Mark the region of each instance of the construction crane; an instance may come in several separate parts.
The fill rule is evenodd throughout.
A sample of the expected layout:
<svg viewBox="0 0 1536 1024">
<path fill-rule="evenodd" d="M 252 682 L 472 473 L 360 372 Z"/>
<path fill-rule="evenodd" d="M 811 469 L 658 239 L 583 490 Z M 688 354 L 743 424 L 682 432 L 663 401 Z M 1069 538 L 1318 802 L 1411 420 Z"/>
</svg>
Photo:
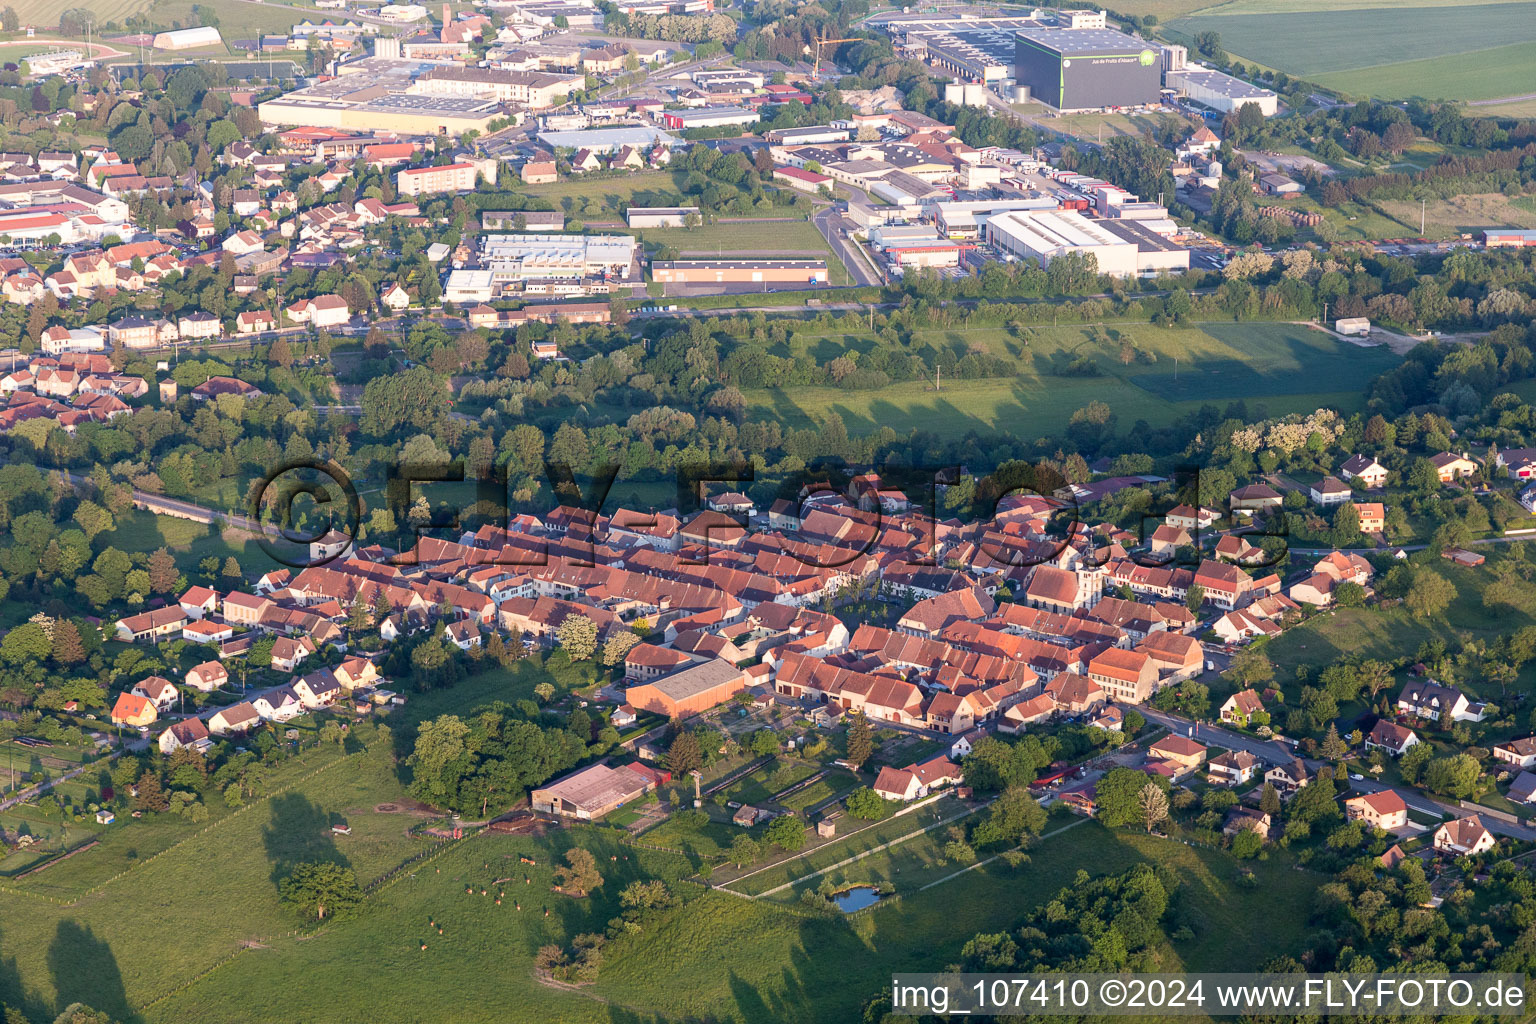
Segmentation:
<svg viewBox="0 0 1536 1024">
<path fill-rule="evenodd" d="M 822 48 L 827 45 L 834 45 L 843 43 L 865 41 L 859 37 L 839 39 L 820 38 L 815 41 L 813 73 L 813 78 L 819 81 L 820 69 L 820 64 L 822 57 Z M 808 55 L 813 50 L 809 45 L 803 49 Z"/>
</svg>

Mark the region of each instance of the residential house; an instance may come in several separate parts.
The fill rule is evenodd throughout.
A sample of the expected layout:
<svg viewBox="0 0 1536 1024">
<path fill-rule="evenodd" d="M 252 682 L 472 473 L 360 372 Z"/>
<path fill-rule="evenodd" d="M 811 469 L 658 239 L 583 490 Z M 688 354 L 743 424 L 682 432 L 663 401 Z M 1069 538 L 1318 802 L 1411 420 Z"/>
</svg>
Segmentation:
<svg viewBox="0 0 1536 1024">
<path fill-rule="evenodd" d="M 1455 687 L 1445 686 L 1432 680 L 1411 680 L 1404 688 L 1397 701 L 1398 714 L 1439 722 L 1443 716 L 1455 721 L 1482 721 L 1484 705 L 1473 703 L 1465 694 Z"/>
<path fill-rule="evenodd" d="M 1442 452 L 1429 458 L 1436 470 L 1439 481 L 1444 485 L 1469 476 L 1478 471 L 1480 465 L 1462 453 Z"/>
<path fill-rule="evenodd" d="M 1264 484 L 1252 484 L 1233 490 L 1229 496 L 1230 508 L 1234 511 L 1258 512 L 1281 507 L 1284 498 L 1279 492 Z"/>
<path fill-rule="evenodd" d="M 1397 724 L 1385 718 L 1380 718 L 1365 739 L 1364 745 L 1367 750 L 1380 749 L 1395 757 L 1401 755 L 1420 742 L 1416 734 L 1410 729 Z"/>
<path fill-rule="evenodd" d="M 146 728 L 156 720 L 158 716 L 153 702 L 142 696 L 124 692 L 119 695 L 111 712 L 111 720 L 114 725 L 125 725 L 136 728 Z"/>
<path fill-rule="evenodd" d="M 1435 832 L 1433 838 L 1433 847 L 1436 851 L 1453 856 L 1476 856 L 1492 848 L 1497 841 L 1478 815 L 1474 814 L 1441 825 Z"/>
<path fill-rule="evenodd" d="M 182 610 L 189 619 L 201 619 L 215 612 L 218 607 L 218 593 L 207 587 L 194 585 L 182 594 L 178 602 Z"/>
<path fill-rule="evenodd" d="M 1536 767 L 1536 737 L 1526 737 L 1497 743 L 1492 749 L 1494 759 L 1523 769 Z"/>
<path fill-rule="evenodd" d="M 173 683 L 161 676 L 151 676 L 135 684 L 131 691 L 134 695 L 142 697 L 152 702 L 159 713 L 165 713 L 175 707 L 179 699 L 179 693 Z"/>
<path fill-rule="evenodd" d="M 252 703 L 243 701 L 222 709 L 210 716 L 208 726 L 211 733 L 218 736 L 236 735 L 246 732 L 260 725 L 262 718 Z"/>
<path fill-rule="evenodd" d="M 1287 798 L 1308 784 L 1310 777 L 1303 762 L 1297 759 L 1290 762 L 1272 767 L 1265 774 L 1265 781 L 1273 786 L 1283 798 Z"/>
<path fill-rule="evenodd" d="M 1340 476 L 1347 481 L 1358 481 L 1360 486 L 1370 489 L 1383 487 L 1389 474 L 1386 468 L 1373 457 L 1357 454 L 1344 462 L 1340 469 Z"/>
<path fill-rule="evenodd" d="M 1407 806 L 1402 797 L 1391 789 L 1345 799 L 1344 804 L 1347 817 L 1352 821 L 1362 821 L 1373 827 L 1387 831 L 1404 827 L 1408 822 Z"/>
<path fill-rule="evenodd" d="M 229 682 L 228 670 L 218 661 L 214 660 L 202 663 L 188 670 L 185 680 L 187 685 L 202 692 L 213 692 Z"/>
<path fill-rule="evenodd" d="M 1229 812 L 1223 824 L 1223 835 L 1233 836 L 1242 831 L 1254 831 L 1261 839 L 1268 840 L 1273 823 L 1270 814 L 1254 808 L 1236 807 Z"/>
<path fill-rule="evenodd" d="M 189 718 L 174 723 L 159 735 L 158 744 L 162 754 L 168 756 L 186 746 L 199 751 L 205 751 L 213 744 L 208 728 L 200 718 Z"/>
<path fill-rule="evenodd" d="M 1213 784 L 1236 786 L 1248 783 L 1255 775 L 1259 762 L 1254 755 L 1246 751 L 1226 751 L 1209 760 L 1206 765 L 1207 781 Z"/>
<path fill-rule="evenodd" d="M 1352 498 L 1352 488 L 1347 484 L 1333 476 L 1325 476 L 1321 481 L 1309 487 L 1309 495 L 1313 503 L 1326 508 L 1345 503 Z"/>
<path fill-rule="evenodd" d="M 140 613 L 120 619 L 116 624 L 117 639 L 124 642 L 155 642 L 180 632 L 187 621 L 187 615 L 178 604 Z"/>
<path fill-rule="evenodd" d="M 1262 700 L 1256 691 L 1250 689 L 1231 694 L 1219 709 L 1219 716 L 1221 721 L 1245 728 L 1252 722 L 1253 716 L 1265 712 Z"/>
<path fill-rule="evenodd" d="M 1147 755 L 1149 760 L 1160 760 L 1170 762 L 1178 766 L 1179 774 L 1197 769 L 1205 760 L 1207 747 L 1187 737 L 1176 734 L 1171 734 L 1149 745 Z"/>
<path fill-rule="evenodd" d="M 1506 794 L 1510 801 L 1529 805 L 1536 804 L 1536 773 L 1529 771 L 1521 771 L 1517 777 L 1512 781 Z"/>
<path fill-rule="evenodd" d="M 250 702 L 262 719 L 277 722 L 286 722 L 305 713 L 302 702 L 292 687 L 286 685 L 271 689 Z"/>
</svg>

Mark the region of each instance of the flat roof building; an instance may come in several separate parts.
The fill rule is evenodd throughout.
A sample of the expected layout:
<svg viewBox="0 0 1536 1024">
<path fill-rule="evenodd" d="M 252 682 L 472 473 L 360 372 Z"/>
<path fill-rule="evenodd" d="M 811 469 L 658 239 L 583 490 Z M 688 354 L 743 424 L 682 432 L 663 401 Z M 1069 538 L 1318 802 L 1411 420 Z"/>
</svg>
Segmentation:
<svg viewBox="0 0 1536 1024">
<path fill-rule="evenodd" d="M 678 718 L 688 717 L 721 704 L 746 688 L 747 676 L 743 670 L 720 658 L 690 666 L 644 684 L 630 687 L 625 693 L 626 702 L 634 707 Z"/>
<path fill-rule="evenodd" d="M 359 132 L 390 131 L 404 135 L 459 135 L 471 130 L 485 132 L 491 121 L 505 115 L 498 100 L 466 96 L 420 94 L 411 92 L 413 82 L 438 64 L 371 56 L 338 66 L 336 77 L 257 104 L 258 114 L 266 125 L 327 127 Z"/>
<path fill-rule="evenodd" d="M 586 130 L 558 131 L 544 131 L 537 133 L 540 143 L 552 150 L 560 149 L 587 150 L 599 155 L 611 155 L 626 147 L 639 149 L 652 147 L 658 144 L 669 147 L 678 143 L 677 138 L 654 127 L 642 125 L 623 125 Z"/>
<path fill-rule="evenodd" d="M 1030 28 L 1017 31 L 1015 56 L 1017 84 L 1029 87 L 1033 99 L 1064 111 L 1157 104 L 1161 101 L 1162 73 L 1160 52 L 1142 39 L 1111 29 Z"/>
<path fill-rule="evenodd" d="M 717 259 L 713 260 L 681 260 L 652 262 L 652 276 L 656 282 L 684 284 L 825 284 L 829 281 L 826 260 L 768 259 Z"/>
<path fill-rule="evenodd" d="M 1082 253 L 1096 256 L 1098 273 L 1122 277 L 1134 276 L 1137 272 L 1137 244 L 1107 230 L 1107 222 L 1092 221 L 1075 211 L 1043 210 L 1039 211 L 1013 211 L 990 218 L 986 226 L 986 241 L 1013 255 L 1037 260 L 1043 267 L 1066 253 Z"/>
<path fill-rule="evenodd" d="M 1178 90 L 1179 94 L 1216 110 L 1230 112 L 1248 104 L 1255 104 L 1267 118 L 1278 113 L 1278 96 L 1274 91 L 1257 86 L 1219 71 L 1195 67 L 1187 67 L 1178 71 L 1170 70 L 1165 77 L 1167 88 Z"/>
</svg>

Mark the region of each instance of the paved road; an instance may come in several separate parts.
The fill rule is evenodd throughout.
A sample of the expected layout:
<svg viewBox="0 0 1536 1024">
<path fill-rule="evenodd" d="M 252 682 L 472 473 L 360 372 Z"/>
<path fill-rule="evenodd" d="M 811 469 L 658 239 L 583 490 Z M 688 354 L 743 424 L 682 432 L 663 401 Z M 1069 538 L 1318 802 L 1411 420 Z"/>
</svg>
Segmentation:
<svg viewBox="0 0 1536 1024">
<path fill-rule="evenodd" d="M 1349 781 L 1350 789 L 1355 792 L 1370 793 L 1390 790 L 1400 796 L 1410 808 L 1435 817 L 1448 814 L 1457 817 L 1465 817 L 1475 811 L 1455 804 L 1438 800 L 1412 788 L 1389 785 L 1367 779 Z M 1507 822 L 1488 814 L 1482 814 L 1481 819 L 1487 828 L 1494 833 L 1524 841 L 1536 840 L 1536 828 Z"/>
<path fill-rule="evenodd" d="M 855 284 L 861 286 L 878 286 L 884 283 L 869 265 L 860 248 L 852 243 L 843 233 L 856 226 L 833 206 L 825 206 L 812 216 L 812 222 L 847 269 Z"/>
<path fill-rule="evenodd" d="M 1263 740 L 1232 731 L 1219 726 L 1203 723 L 1193 723 L 1187 718 L 1166 713 L 1147 706 L 1142 706 L 1137 709 L 1146 719 L 1164 726 L 1181 735 L 1187 735 L 1191 727 L 1195 729 L 1194 738 L 1203 742 L 1214 742 L 1229 749 L 1248 751 L 1268 766 L 1290 763 L 1299 756 L 1287 745 L 1275 740 Z M 1309 769 L 1318 766 L 1322 762 L 1308 762 Z"/>
</svg>

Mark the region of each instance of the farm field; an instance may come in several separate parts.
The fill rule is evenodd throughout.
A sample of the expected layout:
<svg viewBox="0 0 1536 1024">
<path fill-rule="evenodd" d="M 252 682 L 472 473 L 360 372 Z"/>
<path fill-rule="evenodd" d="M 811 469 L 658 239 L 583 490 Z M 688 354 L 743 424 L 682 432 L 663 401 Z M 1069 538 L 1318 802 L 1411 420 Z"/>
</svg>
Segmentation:
<svg viewBox="0 0 1536 1024">
<path fill-rule="evenodd" d="M 154 24 L 168 26 L 177 21 L 184 27 L 200 24 L 192 9 L 194 3 L 213 11 L 219 20 L 218 28 L 226 43 L 233 40 L 254 38 L 264 33 L 286 32 L 296 23 L 315 16 L 316 10 L 312 4 L 284 2 L 251 3 L 246 0 L 154 0 L 149 6 L 148 16 Z M 157 55 L 161 61 L 176 55 Z"/>
<path fill-rule="evenodd" d="M 1363 385 L 1398 361 L 1385 348 L 1365 349 L 1343 344 L 1301 325 L 1212 323 L 1199 327 L 1162 329 L 1141 324 L 1109 327 L 1110 343 L 1095 347 L 1086 328 L 1038 328 L 1031 335 L 1027 349 L 1003 329 L 920 331 L 912 346 L 951 346 L 961 355 L 972 345 L 999 357 L 1012 357 L 1020 368 L 1016 377 L 945 381 L 936 393 L 930 381 L 897 382 L 876 390 L 852 391 L 834 388 L 758 389 L 744 392 L 760 416 L 775 417 L 789 427 L 806 428 L 832 412 L 840 414 L 852 434 L 869 433 L 887 426 L 899 432 L 922 428 L 951 438 L 1008 427 L 1016 431 L 1029 420 L 1059 424 L 1093 400 L 1106 402 L 1115 410 L 1121 430 L 1142 418 L 1155 425 L 1169 423 L 1207 401 L 1243 400 L 1274 414 L 1311 410 L 1327 404 L 1349 412 L 1360 406 Z M 1100 376 L 1066 376 L 1060 371 L 1074 359 L 1086 355 L 1095 360 Z M 1125 366 L 1118 359 L 1122 338 L 1156 357 L 1156 362 L 1135 361 Z M 812 344 L 820 359 L 838 339 L 820 338 L 807 343 L 802 336 L 792 346 Z M 862 352 L 876 344 L 873 338 L 848 336 L 842 342 Z M 1303 390 L 1326 380 L 1329 391 Z"/>
<path fill-rule="evenodd" d="M 1168 34 L 1182 42 L 1203 31 L 1218 31 L 1225 51 L 1346 92 L 1392 97 L 1433 93 L 1435 98 L 1480 99 L 1530 92 L 1520 83 L 1532 73 L 1524 44 L 1536 43 L 1536 20 L 1525 2 L 1445 6 L 1415 6 L 1405 15 L 1401 5 L 1348 9 L 1319 5 L 1254 1 L 1240 5 L 1217 5 L 1165 23 Z M 1464 56 L 1476 52 L 1476 60 Z"/>
<path fill-rule="evenodd" d="M 1348 94 L 1387 98 L 1414 97 L 1455 100 L 1492 99 L 1536 93 L 1536 41 L 1522 43 L 1383 66 L 1334 72 L 1312 76 L 1320 84 Z"/>
</svg>

